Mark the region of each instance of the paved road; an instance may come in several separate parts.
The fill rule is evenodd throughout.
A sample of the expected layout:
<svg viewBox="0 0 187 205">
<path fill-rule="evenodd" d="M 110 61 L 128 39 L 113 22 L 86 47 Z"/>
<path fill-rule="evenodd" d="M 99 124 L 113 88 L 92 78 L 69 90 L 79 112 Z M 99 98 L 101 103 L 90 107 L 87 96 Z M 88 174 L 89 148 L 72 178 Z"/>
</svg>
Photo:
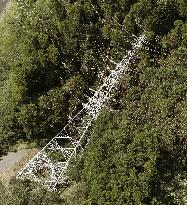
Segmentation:
<svg viewBox="0 0 187 205">
<path fill-rule="evenodd" d="M 9 0 L 0 0 L 0 15 L 1 13 L 5 7 L 7 3 Z"/>
<path fill-rule="evenodd" d="M 0 159 L 0 174 L 6 171 L 7 170 L 8 170 L 14 166 L 14 164 L 24 157 L 27 152 L 27 150 L 20 150 L 17 152 L 9 152 L 8 155 L 4 156 L 1 158 Z"/>
</svg>

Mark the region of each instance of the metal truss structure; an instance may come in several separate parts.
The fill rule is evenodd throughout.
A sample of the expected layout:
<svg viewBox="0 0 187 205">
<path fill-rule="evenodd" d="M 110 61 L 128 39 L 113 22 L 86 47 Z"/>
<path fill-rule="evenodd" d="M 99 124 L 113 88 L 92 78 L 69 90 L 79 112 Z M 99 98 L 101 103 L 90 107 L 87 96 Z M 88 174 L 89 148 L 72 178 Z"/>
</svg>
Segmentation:
<svg viewBox="0 0 187 205">
<path fill-rule="evenodd" d="M 87 135 L 88 129 L 93 121 L 95 121 L 100 112 L 110 98 L 113 90 L 117 85 L 122 75 L 128 70 L 128 66 L 131 61 L 136 56 L 137 52 L 142 46 L 145 40 L 145 36 L 141 35 L 132 45 L 132 49 L 128 51 L 120 63 L 116 63 L 116 67 L 104 81 L 103 85 L 97 90 L 93 96 L 88 99 L 88 103 L 84 104 L 82 109 L 76 116 L 69 120 L 69 123 L 64 127 L 62 131 L 55 136 L 36 156 L 34 156 L 17 176 L 18 179 L 30 179 L 31 181 L 38 182 L 45 186 L 49 191 L 55 191 L 58 184 L 62 184 L 66 185 L 68 182 L 68 178 L 66 172 L 71 160 L 75 157 L 77 153 L 83 151 L 83 149 L 88 143 L 89 139 Z"/>
</svg>

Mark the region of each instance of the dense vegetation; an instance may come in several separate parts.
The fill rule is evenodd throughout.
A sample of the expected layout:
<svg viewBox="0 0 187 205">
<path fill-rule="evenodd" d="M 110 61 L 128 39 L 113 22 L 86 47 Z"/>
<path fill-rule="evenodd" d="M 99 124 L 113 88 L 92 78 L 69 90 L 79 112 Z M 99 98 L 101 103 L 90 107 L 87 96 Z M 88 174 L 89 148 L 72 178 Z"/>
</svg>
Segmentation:
<svg viewBox="0 0 187 205">
<path fill-rule="evenodd" d="M 86 100 L 84 93 L 89 94 L 89 87 L 96 88 L 102 84 L 102 80 L 108 73 L 108 65 L 112 70 L 113 66 L 108 59 L 118 62 L 129 48 L 135 36 L 146 33 L 147 41 L 139 53 L 137 58 L 131 64 L 129 70 L 121 81 L 113 99 L 108 103 L 108 107 L 101 114 L 93 126 L 93 130 L 90 137 L 91 141 L 83 156 L 73 163 L 69 173 L 72 183 L 66 190 L 60 188 L 57 194 L 51 194 L 27 182 L 23 183 L 13 181 L 11 186 L 8 190 L 2 185 L 0 195 L 1 204 L 13 204 L 17 205 L 32 204 L 45 204 L 110 205 L 187 205 L 187 186 L 186 182 L 187 176 L 187 105 L 187 5 L 185 0 L 97 0 L 63 0 L 12 0 L 12 5 L 0 25 L 1 34 L 0 49 L 1 88 L 0 97 L 0 153 L 7 149 L 7 147 L 19 140 L 34 142 L 39 146 L 44 144 L 67 123 L 68 119 L 78 111 Z"/>
</svg>

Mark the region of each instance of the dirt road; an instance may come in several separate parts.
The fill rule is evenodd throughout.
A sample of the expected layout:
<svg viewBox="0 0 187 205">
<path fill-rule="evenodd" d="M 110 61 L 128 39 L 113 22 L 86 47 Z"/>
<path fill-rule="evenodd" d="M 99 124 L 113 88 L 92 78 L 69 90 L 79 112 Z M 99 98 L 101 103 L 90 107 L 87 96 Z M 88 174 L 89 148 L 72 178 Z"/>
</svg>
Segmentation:
<svg viewBox="0 0 187 205">
<path fill-rule="evenodd" d="M 5 7 L 9 0 L 0 0 L 0 15 L 1 13 Z"/>
<path fill-rule="evenodd" d="M 19 160 L 25 156 L 26 152 L 26 150 L 20 150 L 17 152 L 9 152 L 5 157 L 4 155 L 1 159 L 0 157 L 0 174 L 7 170 L 8 170 L 13 167 L 15 163 L 19 161 Z"/>
<path fill-rule="evenodd" d="M 16 152 L 9 152 L 7 155 L 0 158 L 0 181 L 2 181 L 4 185 L 8 185 L 11 179 L 14 178 L 17 174 L 28 162 L 38 151 L 38 149 L 34 148 L 32 149 L 20 149 Z"/>
</svg>

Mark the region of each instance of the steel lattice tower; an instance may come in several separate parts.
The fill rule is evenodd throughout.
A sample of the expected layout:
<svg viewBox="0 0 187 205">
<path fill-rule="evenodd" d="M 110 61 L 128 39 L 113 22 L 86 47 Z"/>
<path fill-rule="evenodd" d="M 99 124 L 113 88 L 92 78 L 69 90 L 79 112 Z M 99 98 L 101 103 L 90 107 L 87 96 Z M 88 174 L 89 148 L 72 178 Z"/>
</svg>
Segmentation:
<svg viewBox="0 0 187 205">
<path fill-rule="evenodd" d="M 34 156 L 17 176 L 18 179 L 29 179 L 32 181 L 39 182 L 46 187 L 51 191 L 55 190 L 57 184 L 67 184 L 68 180 L 66 173 L 68 166 L 70 162 L 75 156 L 79 152 L 85 147 L 85 140 L 88 144 L 88 136 L 86 135 L 89 128 L 93 121 L 95 121 L 100 112 L 110 98 L 113 90 L 115 89 L 118 84 L 119 80 L 122 76 L 128 69 L 128 66 L 131 60 L 137 55 L 137 51 L 141 48 L 145 40 L 145 36 L 141 35 L 132 45 L 132 49 L 128 51 L 120 63 L 116 63 L 116 67 L 104 81 L 103 85 L 97 90 L 93 96 L 88 99 L 88 103 L 84 104 L 82 109 L 77 115 L 73 117 L 60 133 L 57 134 L 38 154 Z M 56 155 L 58 160 L 54 160 Z"/>
</svg>

